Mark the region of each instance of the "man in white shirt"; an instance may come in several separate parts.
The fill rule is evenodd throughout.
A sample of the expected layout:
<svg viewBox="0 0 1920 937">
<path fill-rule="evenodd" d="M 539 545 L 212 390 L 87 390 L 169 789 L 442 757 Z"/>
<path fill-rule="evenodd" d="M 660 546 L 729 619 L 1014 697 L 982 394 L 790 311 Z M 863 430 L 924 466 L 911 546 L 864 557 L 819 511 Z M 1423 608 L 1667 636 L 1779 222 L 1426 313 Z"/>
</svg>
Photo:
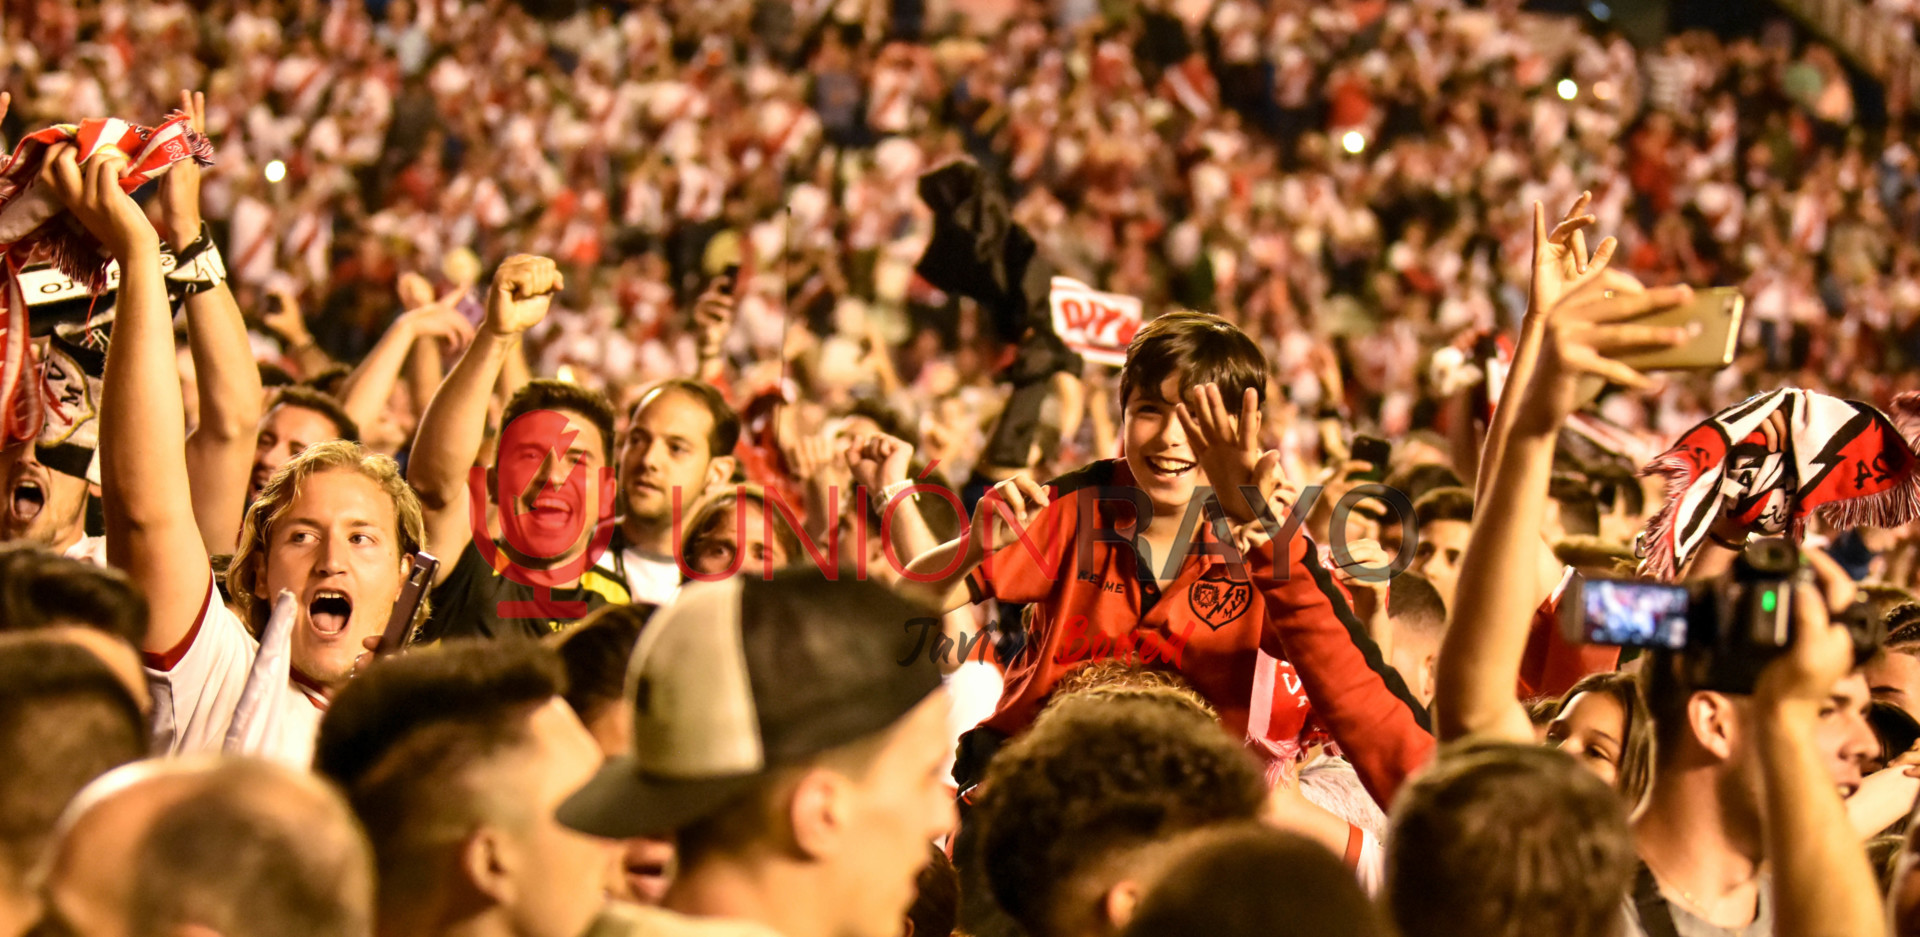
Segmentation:
<svg viewBox="0 0 1920 937">
<path fill-rule="evenodd" d="M 634 602 L 663 605 L 675 598 L 682 578 L 676 558 L 676 515 L 682 524 L 693 515 L 704 492 L 731 479 L 736 463 L 733 453 L 740 434 L 740 420 L 715 387 L 699 381 L 674 378 L 652 388 L 634 405 L 619 464 L 619 496 L 623 514 L 611 548 L 598 563 L 626 584 Z"/>
<path fill-rule="evenodd" d="M 118 183 L 125 157 L 101 154 L 80 166 L 70 145 L 52 149 L 40 184 L 47 185 L 122 266 L 116 318 L 100 400 L 100 466 L 109 558 L 147 595 L 151 618 L 142 646 L 155 702 L 156 746 L 173 753 L 240 748 L 304 768 L 325 699 L 350 676 L 367 641 L 383 632 L 411 553 L 422 548 L 424 526 L 418 501 L 391 461 L 339 440 L 309 448 L 278 472 L 249 509 L 228 578 L 238 614 L 219 597 L 194 507 L 169 306 L 159 264 L 159 233 Z M 266 740 L 236 747 L 226 742 L 254 665 L 268 604 L 284 590 L 296 595 L 298 610 L 286 643 L 292 681 L 250 699 L 251 711 L 280 714 Z"/>
</svg>

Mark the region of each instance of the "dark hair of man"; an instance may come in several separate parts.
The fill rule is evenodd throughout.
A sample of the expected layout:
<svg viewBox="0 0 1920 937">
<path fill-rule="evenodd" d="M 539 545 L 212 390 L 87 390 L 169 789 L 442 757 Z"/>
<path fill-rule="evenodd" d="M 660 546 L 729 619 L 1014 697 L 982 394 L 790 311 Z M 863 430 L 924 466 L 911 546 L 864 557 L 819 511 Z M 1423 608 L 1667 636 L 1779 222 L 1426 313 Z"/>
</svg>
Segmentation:
<svg viewBox="0 0 1920 937">
<path fill-rule="evenodd" d="M 337 399 L 340 398 L 346 383 L 352 372 L 346 364 L 333 364 L 299 383 L 304 386 L 312 388 Z"/>
<path fill-rule="evenodd" d="M 1168 863 L 1169 871 L 1146 892 L 1122 933 L 1123 937 L 1322 937 L 1336 934 L 1351 937 L 1386 937 L 1391 932 L 1350 870 L 1326 848 L 1306 838 L 1257 823 L 1245 823 L 1195 834 Z"/>
<path fill-rule="evenodd" d="M 1642 514 L 1645 508 L 1645 493 L 1638 478 L 1630 468 L 1613 463 L 1601 462 L 1588 467 L 1587 474 L 1598 505 L 1603 511 L 1612 511 L 1623 501 L 1628 514 L 1636 517 Z"/>
<path fill-rule="evenodd" d="M 432 891 L 446 851 L 457 846 L 445 833 L 491 820 L 489 805 L 460 795 L 466 774 L 476 766 L 511 753 L 530 741 L 529 717 L 541 705 L 564 693 L 564 674 L 554 651 L 535 642 L 461 639 L 379 661 L 342 689 L 323 718 L 316 745 L 315 770 L 343 786 L 374 847 L 382 909 L 399 908 Z"/>
<path fill-rule="evenodd" d="M 0 876 L 23 877 L 44 849 L 61 812 L 74 795 L 95 778 L 113 768 L 143 757 L 147 751 L 147 725 L 133 696 L 107 663 L 82 646 L 47 635 L 11 634 L 0 640 L 0 766 Z"/>
<path fill-rule="evenodd" d="M 267 413 L 278 407 L 289 406 L 310 410 L 328 418 L 334 425 L 337 432 L 336 438 L 352 442 L 360 442 L 360 432 L 357 425 L 338 400 L 332 396 L 310 387 L 296 384 L 286 386 L 276 391 L 267 409 Z"/>
<path fill-rule="evenodd" d="M 951 937 L 956 927 L 960 890 L 959 878 L 953 864 L 939 847 L 932 845 L 928 847 L 929 860 L 917 877 L 916 898 L 907 913 L 913 937 Z"/>
<path fill-rule="evenodd" d="M 148 604 L 144 595 L 121 571 L 62 556 L 37 544 L 17 543 L 0 545 L 0 631 L 21 631 L 65 624 L 92 627 L 121 637 L 137 648 L 144 639 L 148 626 Z"/>
<path fill-rule="evenodd" d="M 712 425 L 709 435 L 709 458 L 713 458 L 732 455 L 741 435 L 741 419 L 717 389 L 704 382 L 683 378 L 664 380 L 655 385 L 636 401 L 630 414 L 629 424 L 636 419 L 642 409 L 666 392 L 675 391 L 691 395 L 706 408 L 711 418 Z"/>
<path fill-rule="evenodd" d="M 1563 752 L 1534 744 L 1471 742 L 1445 749 L 1436 764 L 1402 790 L 1392 814 L 1385 869 L 1386 904 L 1405 937 L 1520 937 L 1549 934 L 1559 937 L 1613 937 L 1621 925 L 1621 908 L 1637 863 L 1623 803 L 1602 781 Z"/>
<path fill-rule="evenodd" d="M 1615 671 L 1590 674 L 1578 681 L 1561 696 L 1555 708 L 1555 718 L 1575 698 L 1584 693 L 1596 693 L 1612 697 L 1622 709 L 1625 736 L 1621 741 L 1621 749 L 1616 771 L 1615 788 L 1630 811 L 1644 797 L 1651 779 L 1653 735 L 1639 680 L 1631 673 Z"/>
<path fill-rule="evenodd" d="M 583 723 L 590 723 L 609 706 L 619 704 L 623 701 L 625 677 L 635 644 L 649 616 L 648 606 L 617 604 L 602 607 L 575 625 L 550 639 L 564 667 L 566 678 L 565 700 Z"/>
<path fill-rule="evenodd" d="M 1388 488 L 1402 493 L 1410 502 L 1417 501 L 1428 492 L 1440 488 L 1460 488 L 1465 486 L 1465 482 L 1455 470 L 1448 466 L 1437 463 L 1420 463 L 1405 467 L 1390 474 L 1382 483 Z"/>
<path fill-rule="evenodd" d="M 991 762 L 972 819 L 980 831 L 976 854 L 998 903 L 1033 937 L 1051 937 L 1060 932 L 1062 911 L 1086 888 L 1088 874 L 1122 855 L 1213 824 L 1257 817 L 1268 794 L 1263 772 L 1246 751 L 1215 722 L 1177 698 L 1076 696 L 1058 700 Z"/>
<path fill-rule="evenodd" d="M 1269 374 L 1267 359 L 1256 343 L 1245 333 L 1222 317 L 1189 310 L 1170 311 L 1146 323 L 1135 335 L 1129 347 L 1120 377 L 1120 403 L 1124 407 L 1134 391 L 1158 396 L 1161 386 L 1169 377 L 1177 376 L 1182 396 L 1194 386 L 1216 383 L 1228 408 L 1237 414 L 1246 390 L 1253 387 L 1264 404 Z"/>
<path fill-rule="evenodd" d="M 263 388 L 272 388 L 289 386 L 299 383 L 291 373 L 279 365 L 269 362 L 259 362 L 257 368 Z"/>
<path fill-rule="evenodd" d="M 1549 485 L 1549 496 L 1557 505 L 1563 532 L 1570 535 L 1598 535 L 1600 507 L 1598 501 L 1585 480 L 1559 474 L 1551 479 Z"/>
<path fill-rule="evenodd" d="M 512 425 L 517 418 L 527 413 L 543 410 L 560 411 L 584 416 L 599 432 L 605 458 L 610 461 L 615 457 L 614 434 L 615 409 L 605 394 L 568 382 L 552 379 L 543 378 L 530 381 L 512 395 L 501 414 L 500 425 L 503 429 Z"/>
<path fill-rule="evenodd" d="M 1857 586 L 1859 600 L 1865 603 L 1869 614 L 1887 626 L 1887 634 L 1891 637 L 1893 626 L 1891 619 L 1894 612 L 1902 606 L 1915 603 L 1916 598 L 1913 593 L 1900 587 L 1882 583 L 1864 583 Z"/>
<path fill-rule="evenodd" d="M 1436 488 L 1421 496 L 1413 504 L 1416 527 L 1423 527 L 1437 521 L 1454 521 L 1471 524 L 1473 517 L 1474 502 L 1472 490 L 1462 487 Z"/>
<path fill-rule="evenodd" d="M 237 761 L 217 767 L 200 788 L 159 816 L 134 854 L 129 902 L 132 937 L 169 937 L 194 924 L 225 937 L 364 937 L 370 933 L 373 878 L 366 841 L 335 793 L 325 790 L 300 790 L 285 770 L 257 762 Z"/>
<path fill-rule="evenodd" d="M 1444 633 L 1447 615 L 1444 599 L 1428 578 L 1407 570 L 1390 579 L 1386 610 L 1396 629 L 1404 628 L 1429 637 Z"/>
<path fill-rule="evenodd" d="M 1907 602 L 1895 606 L 1886 612 L 1885 623 L 1887 634 L 1885 646 L 1888 650 L 1897 650 L 1912 654 L 1920 654 L 1920 602 Z"/>
</svg>

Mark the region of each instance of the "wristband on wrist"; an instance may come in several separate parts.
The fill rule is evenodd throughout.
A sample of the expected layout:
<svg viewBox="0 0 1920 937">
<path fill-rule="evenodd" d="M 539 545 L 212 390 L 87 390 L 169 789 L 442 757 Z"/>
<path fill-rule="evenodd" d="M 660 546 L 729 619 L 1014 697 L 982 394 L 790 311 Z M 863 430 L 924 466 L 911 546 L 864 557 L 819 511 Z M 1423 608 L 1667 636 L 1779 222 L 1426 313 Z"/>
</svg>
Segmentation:
<svg viewBox="0 0 1920 937">
<path fill-rule="evenodd" d="M 213 240 L 207 223 L 203 220 L 199 237 L 175 254 L 176 264 L 166 277 L 170 291 L 182 297 L 191 296 L 218 286 L 226 281 L 227 273 L 222 256 Z"/>
<path fill-rule="evenodd" d="M 888 484 L 882 488 L 883 504 L 890 504 L 898 497 L 916 484 L 912 478 L 906 478 Z"/>
</svg>

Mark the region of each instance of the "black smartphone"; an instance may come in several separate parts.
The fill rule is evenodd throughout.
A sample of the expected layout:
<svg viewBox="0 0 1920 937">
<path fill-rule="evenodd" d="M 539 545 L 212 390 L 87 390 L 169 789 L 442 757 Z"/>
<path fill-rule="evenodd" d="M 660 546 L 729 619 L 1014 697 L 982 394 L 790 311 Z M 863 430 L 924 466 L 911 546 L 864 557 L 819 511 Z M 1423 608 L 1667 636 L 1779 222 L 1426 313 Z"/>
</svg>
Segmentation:
<svg viewBox="0 0 1920 937">
<path fill-rule="evenodd" d="M 738 290 L 738 280 L 742 265 L 736 263 L 725 266 L 719 277 L 724 281 L 724 293 L 730 297 L 735 296 Z"/>
<path fill-rule="evenodd" d="M 1362 481 L 1373 482 L 1382 481 L 1386 475 L 1391 456 L 1391 445 L 1386 439 L 1367 435 L 1357 435 L 1351 447 L 1351 455 L 1354 460 L 1367 462 L 1371 466 L 1367 471 L 1354 474 L 1351 478 Z"/>
<path fill-rule="evenodd" d="M 404 647 L 416 617 L 432 586 L 439 562 L 435 557 L 424 552 L 412 553 L 411 567 L 393 606 L 376 654 L 384 655 L 396 652 Z"/>
</svg>

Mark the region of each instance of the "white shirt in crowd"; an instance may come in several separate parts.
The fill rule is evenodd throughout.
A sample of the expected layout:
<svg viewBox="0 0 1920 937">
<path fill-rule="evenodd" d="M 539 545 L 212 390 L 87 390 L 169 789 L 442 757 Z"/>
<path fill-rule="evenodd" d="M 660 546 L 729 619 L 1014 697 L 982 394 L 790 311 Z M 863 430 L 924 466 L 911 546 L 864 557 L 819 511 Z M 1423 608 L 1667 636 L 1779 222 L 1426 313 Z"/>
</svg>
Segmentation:
<svg viewBox="0 0 1920 937">
<path fill-rule="evenodd" d="M 237 615 L 222 602 L 209 577 L 207 599 L 193 627 L 176 648 L 164 655 L 142 655 L 153 700 L 154 749 L 170 755 L 223 751 L 261 646 Z M 305 771 L 311 762 L 317 731 L 327 703 L 319 691 L 290 680 L 279 684 L 280 699 L 259 700 L 258 705 L 274 710 L 271 733 L 248 753 Z"/>
</svg>

